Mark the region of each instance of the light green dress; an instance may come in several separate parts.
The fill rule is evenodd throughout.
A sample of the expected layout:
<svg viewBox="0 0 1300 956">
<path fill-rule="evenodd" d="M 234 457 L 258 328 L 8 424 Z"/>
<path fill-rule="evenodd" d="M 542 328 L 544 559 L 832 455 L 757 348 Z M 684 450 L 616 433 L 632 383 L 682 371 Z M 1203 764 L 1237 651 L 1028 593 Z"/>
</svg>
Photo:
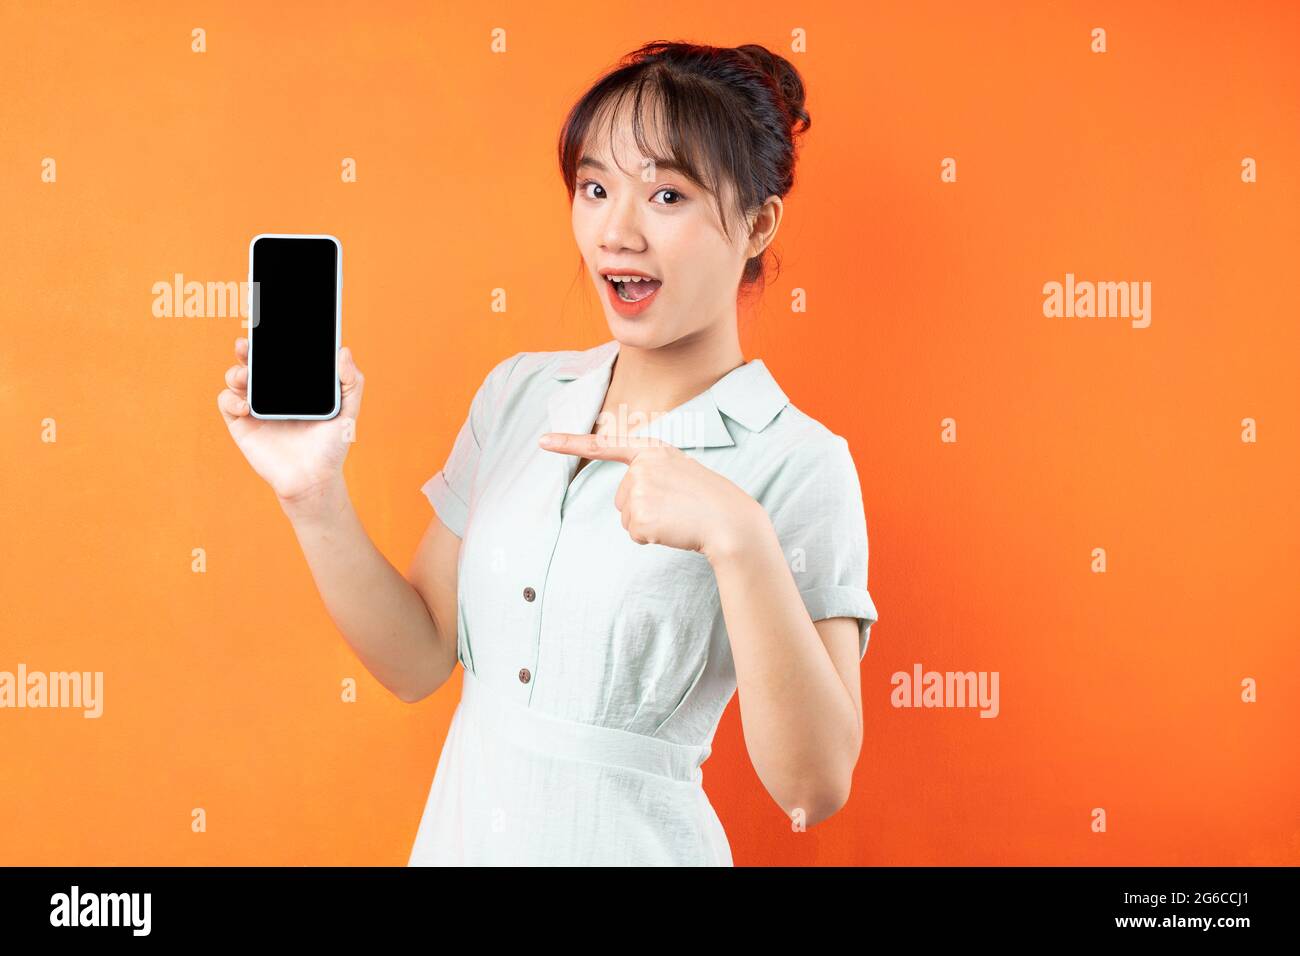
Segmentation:
<svg viewBox="0 0 1300 956">
<path fill-rule="evenodd" d="M 574 476 L 578 458 L 541 449 L 537 440 L 543 432 L 591 433 L 606 396 L 619 343 L 615 340 L 584 351 L 520 352 L 495 365 L 477 392 L 445 466 L 421 488 L 442 521 L 460 537 L 458 657 L 464 669 L 462 697 L 448 732 L 408 865 L 732 865 L 730 843 L 700 784 L 716 727 L 736 688 L 734 666 L 714 574 L 700 553 L 633 541 L 613 501 L 626 464 L 594 459 Z M 791 404 L 760 358 L 726 374 L 706 391 L 631 432 L 667 440 L 738 485 L 765 506 L 812 620 L 843 616 L 858 618 L 861 660 L 877 613 L 867 587 L 868 539 L 858 475 L 846 440 Z"/>
</svg>

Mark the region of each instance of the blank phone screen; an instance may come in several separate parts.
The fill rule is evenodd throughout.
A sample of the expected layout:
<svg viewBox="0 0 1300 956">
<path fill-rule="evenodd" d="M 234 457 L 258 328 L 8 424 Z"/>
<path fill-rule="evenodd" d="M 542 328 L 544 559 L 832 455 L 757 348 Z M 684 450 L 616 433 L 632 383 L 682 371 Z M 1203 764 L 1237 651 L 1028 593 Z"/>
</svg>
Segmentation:
<svg viewBox="0 0 1300 956">
<path fill-rule="evenodd" d="M 261 415 L 322 416 L 334 414 L 337 373 L 337 303 L 338 247 L 332 239 L 311 237 L 260 237 L 254 242 L 252 258 L 253 295 L 250 322 L 250 390 L 252 410 Z"/>
</svg>

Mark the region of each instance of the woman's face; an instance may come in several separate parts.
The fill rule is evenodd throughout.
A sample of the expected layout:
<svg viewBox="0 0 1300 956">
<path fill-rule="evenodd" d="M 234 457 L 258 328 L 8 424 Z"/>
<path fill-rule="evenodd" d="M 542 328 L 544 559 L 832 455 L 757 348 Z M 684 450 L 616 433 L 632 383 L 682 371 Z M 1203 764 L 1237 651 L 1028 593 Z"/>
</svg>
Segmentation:
<svg viewBox="0 0 1300 956">
<path fill-rule="evenodd" d="M 621 342 L 644 348 L 658 347 L 722 322 L 734 322 L 737 292 L 745 261 L 771 240 L 766 234 L 751 238 L 748 222 L 741 229 L 732 217 L 733 237 L 724 235 L 712 195 L 680 171 L 655 163 L 638 149 L 628 120 L 617 123 L 612 156 L 608 127 L 598 129 L 588 141 L 578 166 L 572 213 L 574 235 L 602 302 L 612 334 Z M 659 279 L 659 283 L 630 283 L 634 295 L 648 289 L 656 290 L 640 304 L 614 302 L 619 292 L 601 273 L 625 274 L 628 269 Z M 668 154 L 651 130 L 646 131 L 651 144 L 661 156 Z M 729 183 L 721 199 L 725 209 L 733 200 Z"/>
</svg>

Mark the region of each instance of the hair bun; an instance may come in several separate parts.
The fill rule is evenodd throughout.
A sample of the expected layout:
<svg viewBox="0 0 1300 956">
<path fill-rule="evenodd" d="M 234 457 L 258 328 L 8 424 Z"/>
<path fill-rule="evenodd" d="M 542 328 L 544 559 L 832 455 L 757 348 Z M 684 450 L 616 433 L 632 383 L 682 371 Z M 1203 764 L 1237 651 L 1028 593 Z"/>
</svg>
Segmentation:
<svg viewBox="0 0 1300 956">
<path fill-rule="evenodd" d="M 757 44 L 746 44 L 735 48 L 744 55 L 769 78 L 781 101 L 781 105 L 789 119 L 792 135 L 803 132 L 811 126 L 810 117 L 805 108 L 805 88 L 800 74 L 789 60 Z"/>
</svg>

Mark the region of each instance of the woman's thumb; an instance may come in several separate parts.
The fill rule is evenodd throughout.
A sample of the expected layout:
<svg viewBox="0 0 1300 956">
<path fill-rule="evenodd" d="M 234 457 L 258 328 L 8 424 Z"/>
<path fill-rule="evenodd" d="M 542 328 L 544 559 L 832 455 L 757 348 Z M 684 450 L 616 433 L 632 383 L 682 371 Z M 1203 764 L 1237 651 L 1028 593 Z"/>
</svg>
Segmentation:
<svg viewBox="0 0 1300 956">
<path fill-rule="evenodd" d="M 339 361 L 339 374 L 343 403 L 343 409 L 344 413 L 354 417 L 359 409 L 360 396 L 364 383 L 364 377 L 356 365 L 349 347 L 343 347 L 340 352 Z"/>
</svg>

